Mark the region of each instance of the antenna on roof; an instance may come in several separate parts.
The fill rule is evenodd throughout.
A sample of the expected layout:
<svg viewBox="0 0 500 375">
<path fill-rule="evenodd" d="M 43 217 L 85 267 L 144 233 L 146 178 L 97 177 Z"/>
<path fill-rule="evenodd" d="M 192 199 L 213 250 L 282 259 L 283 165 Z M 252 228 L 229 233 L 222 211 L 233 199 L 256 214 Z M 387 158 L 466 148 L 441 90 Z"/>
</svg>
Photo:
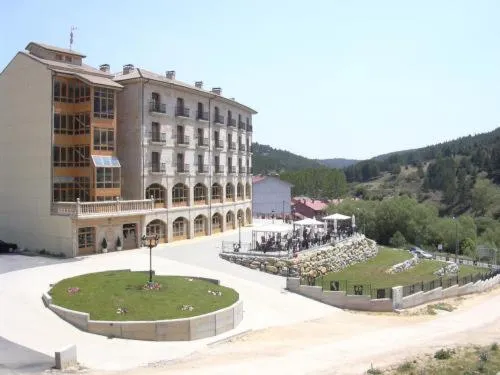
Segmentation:
<svg viewBox="0 0 500 375">
<path fill-rule="evenodd" d="M 69 49 L 72 50 L 73 41 L 74 35 L 73 31 L 77 30 L 77 27 L 73 26 L 71 26 L 70 35 L 70 44 Z"/>
</svg>

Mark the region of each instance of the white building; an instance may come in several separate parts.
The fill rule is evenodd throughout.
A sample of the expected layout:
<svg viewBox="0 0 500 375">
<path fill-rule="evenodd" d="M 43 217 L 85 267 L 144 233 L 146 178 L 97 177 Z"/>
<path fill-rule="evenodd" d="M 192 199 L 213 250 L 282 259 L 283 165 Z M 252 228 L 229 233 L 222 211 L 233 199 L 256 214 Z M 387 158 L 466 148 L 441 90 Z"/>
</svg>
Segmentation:
<svg viewBox="0 0 500 375">
<path fill-rule="evenodd" d="M 209 234 L 237 227 L 238 214 L 243 224 L 251 222 L 251 156 L 249 150 L 252 129 L 251 116 L 257 112 L 241 104 L 221 96 L 218 90 L 211 92 L 176 81 L 171 73 L 169 78 L 143 72 L 127 65 L 116 78 L 105 63 L 99 70 L 84 64 L 84 55 L 75 51 L 31 42 L 24 51 L 18 52 L 0 75 L 0 240 L 17 243 L 22 248 L 40 249 L 72 256 L 100 252 L 105 241 L 110 251 L 122 244 L 123 249 L 139 247 L 139 236 L 148 233 L 158 233 L 163 242 Z"/>
<path fill-rule="evenodd" d="M 276 177 L 270 176 L 262 176 L 253 176 L 253 194 L 252 203 L 254 216 L 269 215 L 274 214 L 278 216 L 290 214 L 291 206 L 291 189 L 293 185 Z"/>
</svg>

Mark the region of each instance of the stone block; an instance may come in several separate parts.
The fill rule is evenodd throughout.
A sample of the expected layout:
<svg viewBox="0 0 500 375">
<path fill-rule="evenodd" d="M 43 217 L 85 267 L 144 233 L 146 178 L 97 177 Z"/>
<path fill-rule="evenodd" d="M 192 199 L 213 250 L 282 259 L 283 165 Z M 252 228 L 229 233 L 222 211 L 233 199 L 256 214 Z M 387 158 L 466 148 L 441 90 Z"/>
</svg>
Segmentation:
<svg viewBox="0 0 500 375">
<path fill-rule="evenodd" d="M 346 296 L 345 292 L 341 291 L 324 291 L 323 293 L 322 302 L 323 302 L 330 305 L 341 308 L 344 308 L 346 304 Z"/>
<path fill-rule="evenodd" d="M 392 288 L 392 304 L 393 310 L 398 310 L 403 308 L 403 287 L 401 286 L 396 286 Z"/>
<path fill-rule="evenodd" d="M 215 334 L 217 335 L 224 332 L 228 331 L 234 328 L 234 309 L 235 308 L 231 307 L 218 312 L 215 316 Z"/>
<path fill-rule="evenodd" d="M 457 286 L 456 284 L 452 286 L 443 290 L 443 298 L 446 299 L 444 298 L 456 297 L 458 294 L 458 284 Z"/>
<path fill-rule="evenodd" d="M 121 322 L 109 321 L 96 321 L 90 320 L 88 323 L 88 332 L 109 337 L 121 337 Z"/>
<path fill-rule="evenodd" d="M 190 319 L 190 340 L 195 340 L 213 336 L 216 334 L 216 318 L 214 313 Z"/>
<path fill-rule="evenodd" d="M 233 304 L 234 318 L 234 328 L 235 328 L 240 324 L 243 319 L 243 311 L 244 313 L 243 307 L 243 303 L 240 299 L 234 306 Z"/>
<path fill-rule="evenodd" d="M 164 321 L 156 321 L 156 339 L 159 341 L 190 341 L 190 323 L 189 319 L 176 319 L 178 320 Z"/>
<path fill-rule="evenodd" d="M 60 370 L 64 370 L 70 367 L 77 365 L 77 352 L 76 345 L 72 345 L 55 352 L 55 368 Z"/>
<path fill-rule="evenodd" d="M 292 291 L 296 292 L 299 291 L 300 287 L 300 278 L 292 278 L 290 277 L 286 279 L 286 289 Z"/>
<path fill-rule="evenodd" d="M 322 288 L 319 286 L 315 286 L 301 285 L 299 290 L 301 291 L 299 293 L 311 298 L 318 300 L 322 300 Z"/>
<path fill-rule="evenodd" d="M 121 328 L 121 338 L 140 340 L 156 340 L 156 322 L 140 321 L 135 321 L 133 322 L 120 322 Z"/>
</svg>

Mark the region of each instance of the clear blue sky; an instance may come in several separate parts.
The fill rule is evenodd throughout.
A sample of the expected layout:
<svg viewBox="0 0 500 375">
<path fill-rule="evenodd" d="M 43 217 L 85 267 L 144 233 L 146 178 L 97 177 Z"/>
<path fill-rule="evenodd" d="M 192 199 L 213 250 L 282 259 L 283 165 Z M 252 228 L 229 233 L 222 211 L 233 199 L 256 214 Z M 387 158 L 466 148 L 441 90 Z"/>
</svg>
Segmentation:
<svg viewBox="0 0 500 375">
<path fill-rule="evenodd" d="M 87 54 L 86 62 L 91 65 L 109 63 L 114 72 L 127 62 L 159 73 L 176 69 L 178 79 L 189 82 L 204 80 L 206 87 L 221 86 L 225 96 L 233 97 L 260 112 L 254 119 L 254 140 L 314 158 L 368 158 L 382 153 L 427 145 L 465 135 L 494 130 L 500 123 L 500 0 L 406 0 L 260 1 L 111 1 L 21 1 L 4 2 L 0 19 L 0 70 L 31 40 L 68 47 L 70 25 L 77 26 L 74 49 Z"/>
</svg>

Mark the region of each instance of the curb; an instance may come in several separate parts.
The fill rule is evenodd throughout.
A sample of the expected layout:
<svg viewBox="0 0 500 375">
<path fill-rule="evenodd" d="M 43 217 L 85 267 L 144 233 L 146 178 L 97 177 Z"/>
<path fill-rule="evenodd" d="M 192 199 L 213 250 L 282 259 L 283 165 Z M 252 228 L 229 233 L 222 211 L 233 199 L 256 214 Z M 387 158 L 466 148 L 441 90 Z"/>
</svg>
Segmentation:
<svg viewBox="0 0 500 375">
<path fill-rule="evenodd" d="M 241 337 L 246 335 L 252 332 L 254 330 L 252 329 L 248 329 L 244 331 L 227 337 L 223 339 L 218 340 L 211 343 L 207 344 L 208 347 L 213 347 L 230 341 L 233 339 Z"/>
</svg>

